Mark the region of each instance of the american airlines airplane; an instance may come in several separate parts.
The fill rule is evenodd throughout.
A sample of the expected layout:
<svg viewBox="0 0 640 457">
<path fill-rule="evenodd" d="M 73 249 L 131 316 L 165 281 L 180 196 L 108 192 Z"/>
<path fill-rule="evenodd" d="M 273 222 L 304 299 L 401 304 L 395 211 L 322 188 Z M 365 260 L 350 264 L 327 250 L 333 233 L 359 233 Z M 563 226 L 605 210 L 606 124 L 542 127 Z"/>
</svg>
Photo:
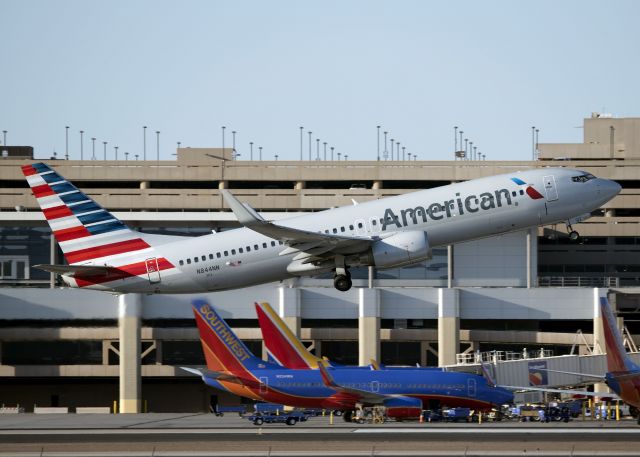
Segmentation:
<svg viewBox="0 0 640 457">
<path fill-rule="evenodd" d="M 578 237 L 570 225 L 584 219 L 620 192 L 621 185 L 579 170 L 564 168 L 544 168 L 487 177 L 272 222 L 266 220 L 245 203 L 240 203 L 228 190 L 221 190 L 227 203 L 244 227 L 194 238 L 146 234 L 132 230 L 44 163 L 23 166 L 22 170 L 69 265 L 40 265 L 34 266 L 60 275 L 65 283 L 71 287 L 127 293 L 194 293 L 238 288 L 300 276 L 310 276 L 333 271 L 335 288 L 344 292 L 352 287 L 349 267 L 372 266 L 380 269 L 400 267 L 431 258 L 431 248 L 547 224 L 565 223 L 573 238 Z"/>
</svg>

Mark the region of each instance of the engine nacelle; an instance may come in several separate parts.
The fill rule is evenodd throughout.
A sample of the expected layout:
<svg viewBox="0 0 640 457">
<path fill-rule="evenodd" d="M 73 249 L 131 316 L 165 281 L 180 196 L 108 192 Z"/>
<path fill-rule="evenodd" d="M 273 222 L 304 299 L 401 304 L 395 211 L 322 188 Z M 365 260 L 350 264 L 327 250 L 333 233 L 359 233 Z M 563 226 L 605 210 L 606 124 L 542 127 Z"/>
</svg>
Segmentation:
<svg viewBox="0 0 640 457">
<path fill-rule="evenodd" d="M 398 267 L 429 259 L 431 258 L 431 251 L 426 232 L 422 231 L 408 231 L 397 233 L 374 243 L 371 250 L 374 265 L 379 268 L 389 268 Z"/>
<path fill-rule="evenodd" d="M 408 418 L 418 419 L 422 411 L 422 401 L 418 398 L 401 396 L 388 399 L 383 402 L 385 409 L 385 413 L 387 417 L 399 419 L 410 419 Z"/>
</svg>

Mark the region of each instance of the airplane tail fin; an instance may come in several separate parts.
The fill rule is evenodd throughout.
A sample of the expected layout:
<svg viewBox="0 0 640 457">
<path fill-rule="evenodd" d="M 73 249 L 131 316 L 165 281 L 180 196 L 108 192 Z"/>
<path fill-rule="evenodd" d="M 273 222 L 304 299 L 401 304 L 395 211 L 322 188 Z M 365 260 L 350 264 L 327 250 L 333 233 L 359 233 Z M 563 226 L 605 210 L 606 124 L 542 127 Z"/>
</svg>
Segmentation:
<svg viewBox="0 0 640 457">
<path fill-rule="evenodd" d="M 311 354 L 267 302 L 259 303 L 255 302 L 255 305 L 260 327 L 262 332 L 265 345 L 270 357 L 280 365 L 292 369 L 317 369 L 319 362 L 326 366 L 330 365 L 328 362 Z"/>
<path fill-rule="evenodd" d="M 205 300 L 198 299 L 191 302 L 198 329 L 208 369 L 217 372 L 230 372 L 239 376 L 250 375 L 251 370 L 265 366 L 266 363 L 253 354 L 219 315 Z"/>
<path fill-rule="evenodd" d="M 121 257 L 133 252 L 137 254 L 151 247 L 138 232 L 131 230 L 127 226 L 47 165 L 42 162 L 22 166 L 22 171 L 47 221 L 69 264 L 105 264 L 108 258 Z"/>
<path fill-rule="evenodd" d="M 600 306 L 603 323 L 605 339 L 607 360 L 608 372 L 626 372 L 639 369 L 636 365 L 629 357 L 624 347 L 623 340 L 611 307 L 606 297 L 600 297 Z"/>
</svg>

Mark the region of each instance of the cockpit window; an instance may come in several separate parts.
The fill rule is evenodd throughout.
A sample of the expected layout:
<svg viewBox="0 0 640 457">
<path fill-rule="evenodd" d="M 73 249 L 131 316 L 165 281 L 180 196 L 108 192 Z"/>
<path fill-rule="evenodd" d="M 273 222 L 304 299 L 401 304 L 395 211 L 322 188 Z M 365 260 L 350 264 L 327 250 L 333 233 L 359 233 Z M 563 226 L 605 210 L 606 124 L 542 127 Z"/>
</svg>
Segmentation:
<svg viewBox="0 0 640 457">
<path fill-rule="evenodd" d="M 572 177 L 572 181 L 575 182 L 586 182 L 590 180 L 595 179 L 595 176 L 589 173 L 586 173 L 584 174 Z"/>
</svg>

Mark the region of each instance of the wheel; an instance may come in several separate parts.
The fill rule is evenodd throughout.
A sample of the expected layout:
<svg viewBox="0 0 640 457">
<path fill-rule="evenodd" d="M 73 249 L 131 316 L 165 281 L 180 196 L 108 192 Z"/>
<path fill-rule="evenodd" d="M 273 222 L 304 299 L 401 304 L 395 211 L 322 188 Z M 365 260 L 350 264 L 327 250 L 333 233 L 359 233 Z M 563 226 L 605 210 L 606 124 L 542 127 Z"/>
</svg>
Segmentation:
<svg viewBox="0 0 640 457">
<path fill-rule="evenodd" d="M 344 411 L 343 416 L 343 420 L 346 422 L 351 422 L 352 418 L 353 411 Z"/>
<path fill-rule="evenodd" d="M 223 414 L 222 412 L 218 414 L 220 416 L 218 417 L 223 417 L 224 416 L 224 412 Z"/>
<path fill-rule="evenodd" d="M 285 425 L 291 426 L 295 425 L 297 423 L 297 419 L 294 417 L 288 417 L 285 422 L 287 424 Z"/>
<path fill-rule="evenodd" d="M 576 241 L 579 237 L 579 233 L 576 231 L 572 231 L 569 233 L 569 237 L 571 241 Z"/>
<path fill-rule="evenodd" d="M 343 415 L 343 411 L 341 410 L 335 410 L 333 414 L 338 417 Z"/>
<path fill-rule="evenodd" d="M 263 424 L 264 422 L 263 418 L 259 417 L 257 418 L 255 418 L 253 422 L 255 424 L 253 425 L 259 426 Z"/>
<path fill-rule="evenodd" d="M 334 278 L 334 286 L 337 290 L 342 291 L 348 291 L 352 286 L 352 282 L 350 277 L 346 275 L 336 275 Z"/>
</svg>

